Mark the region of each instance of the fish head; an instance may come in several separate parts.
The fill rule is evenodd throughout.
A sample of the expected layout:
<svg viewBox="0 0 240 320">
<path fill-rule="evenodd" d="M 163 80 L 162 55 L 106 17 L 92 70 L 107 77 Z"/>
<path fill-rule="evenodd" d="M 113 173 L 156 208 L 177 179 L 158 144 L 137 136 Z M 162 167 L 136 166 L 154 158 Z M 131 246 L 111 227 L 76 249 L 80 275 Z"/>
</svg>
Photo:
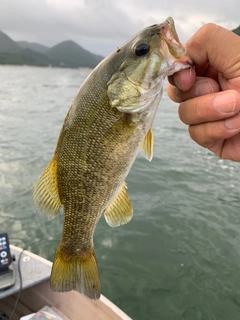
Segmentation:
<svg viewBox="0 0 240 320">
<path fill-rule="evenodd" d="M 165 77 L 170 75 L 183 69 L 189 68 L 193 63 L 186 54 L 186 49 L 180 42 L 175 28 L 173 19 L 170 16 L 166 21 L 160 24 L 155 24 L 144 29 L 118 49 L 113 59 L 117 59 L 117 54 L 123 63 L 117 63 L 118 67 L 112 75 L 108 85 L 108 92 L 109 102 L 112 107 L 116 107 L 120 111 L 126 113 L 138 113 L 143 111 L 150 106 L 157 96 L 161 95 L 162 89 L 162 84 Z"/>
</svg>

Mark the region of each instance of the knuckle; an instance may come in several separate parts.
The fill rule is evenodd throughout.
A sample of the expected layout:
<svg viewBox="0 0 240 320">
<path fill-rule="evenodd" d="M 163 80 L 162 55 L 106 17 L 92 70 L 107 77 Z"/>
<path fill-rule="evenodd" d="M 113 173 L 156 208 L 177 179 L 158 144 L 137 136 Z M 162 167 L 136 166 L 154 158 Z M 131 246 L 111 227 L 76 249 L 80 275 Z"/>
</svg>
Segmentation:
<svg viewBox="0 0 240 320">
<path fill-rule="evenodd" d="M 202 32 L 208 35 L 212 33 L 216 28 L 216 24 L 212 23 L 208 23 L 204 25 L 199 29 L 202 31 Z"/>
</svg>

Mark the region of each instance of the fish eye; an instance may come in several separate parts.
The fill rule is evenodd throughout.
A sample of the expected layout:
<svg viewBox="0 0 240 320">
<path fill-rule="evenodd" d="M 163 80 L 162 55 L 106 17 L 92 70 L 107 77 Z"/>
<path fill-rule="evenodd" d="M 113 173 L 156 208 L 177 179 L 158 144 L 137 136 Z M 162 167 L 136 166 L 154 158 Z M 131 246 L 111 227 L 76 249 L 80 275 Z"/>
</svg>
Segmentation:
<svg viewBox="0 0 240 320">
<path fill-rule="evenodd" d="M 136 46 L 135 51 L 136 56 L 138 56 L 138 57 L 146 55 L 150 50 L 150 47 L 148 43 L 140 43 L 140 44 Z"/>
</svg>

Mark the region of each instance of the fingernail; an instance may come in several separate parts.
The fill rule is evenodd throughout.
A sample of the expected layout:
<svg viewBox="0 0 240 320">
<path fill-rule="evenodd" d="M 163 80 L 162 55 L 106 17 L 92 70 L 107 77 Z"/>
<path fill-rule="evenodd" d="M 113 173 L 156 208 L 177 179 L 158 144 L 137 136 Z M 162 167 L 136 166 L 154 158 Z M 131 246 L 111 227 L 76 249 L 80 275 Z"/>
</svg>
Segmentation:
<svg viewBox="0 0 240 320">
<path fill-rule="evenodd" d="M 222 93 L 215 97 L 213 101 L 213 106 L 216 111 L 220 113 L 230 113 L 234 112 L 236 105 L 236 98 L 234 94 L 229 92 L 230 93 Z"/>
<path fill-rule="evenodd" d="M 240 113 L 237 114 L 237 115 L 231 118 L 225 119 L 225 126 L 229 129 L 239 129 L 240 127 Z"/>
<path fill-rule="evenodd" d="M 198 83 L 198 84 L 195 89 L 195 94 L 196 96 L 200 96 L 208 94 L 215 92 L 214 91 L 213 87 L 209 81 L 205 81 Z"/>
</svg>

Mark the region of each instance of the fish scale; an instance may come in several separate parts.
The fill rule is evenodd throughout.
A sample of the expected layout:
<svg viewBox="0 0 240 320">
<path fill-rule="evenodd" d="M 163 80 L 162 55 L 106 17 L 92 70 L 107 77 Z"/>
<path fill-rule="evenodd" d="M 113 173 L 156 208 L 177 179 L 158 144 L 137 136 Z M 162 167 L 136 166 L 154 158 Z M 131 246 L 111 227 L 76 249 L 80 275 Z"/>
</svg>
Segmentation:
<svg viewBox="0 0 240 320">
<path fill-rule="evenodd" d="M 53 291 L 65 291 L 76 290 L 92 299 L 99 299 L 101 291 L 99 274 L 94 250 L 93 237 L 96 226 L 103 212 L 108 224 L 112 227 L 116 227 L 131 221 L 133 210 L 126 189 L 125 179 L 140 149 L 142 149 L 147 159 L 151 161 L 153 153 L 153 136 L 152 125 L 162 94 L 162 84 L 165 77 L 183 69 L 190 67 L 191 61 L 186 55 L 184 47 L 179 43 L 172 18 L 168 18 L 164 23 L 146 28 L 124 44 L 104 60 L 94 69 L 81 86 L 72 104 L 64 122 L 53 158 L 38 179 L 33 190 L 33 202 L 36 212 L 50 219 L 54 218 L 58 213 L 62 205 L 64 206 L 64 218 L 62 238 L 56 252 L 52 269 L 50 284 Z"/>
</svg>

